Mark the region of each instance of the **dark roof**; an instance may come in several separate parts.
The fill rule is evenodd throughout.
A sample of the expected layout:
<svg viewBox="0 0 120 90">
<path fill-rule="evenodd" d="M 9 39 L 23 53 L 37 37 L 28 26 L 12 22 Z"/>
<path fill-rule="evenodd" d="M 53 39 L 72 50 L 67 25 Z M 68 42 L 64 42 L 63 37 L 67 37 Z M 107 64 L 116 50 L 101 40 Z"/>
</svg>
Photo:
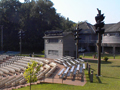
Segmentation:
<svg viewBox="0 0 120 90">
<path fill-rule="evenodd" d="M 113 24 L 105 24 L 104 27 L 105 30 L 112 26 L 113 25 L 115 25 L 115 23 Z"/>
<path fill-rule="evenodd" d="M 91 34 L 95 33 L 95 29 L 94 26 L 89 23 L 85 22 L 81 22 L 80 24 L 79 22 L 79 29 L 82 29 L 80 33 L 81 34 Z M 77 24 L 73 29 L 75 30 L 77 28 Z"/>
<path fill-rule="evenodd" d="M 106 31 L 104 32 L 120 32 L 120 22 L 119 22 L 115 24 L 110 24 L 110 26 L 104 30 Z"/>
<path fill-rule="evenodd" d="M 59 38 L 64 37 L 73 32 L 70 31 L 68 32 L 61 30 L 49 30 L 45 32 L 45 36 L 42 38 Z"/>
</svg>

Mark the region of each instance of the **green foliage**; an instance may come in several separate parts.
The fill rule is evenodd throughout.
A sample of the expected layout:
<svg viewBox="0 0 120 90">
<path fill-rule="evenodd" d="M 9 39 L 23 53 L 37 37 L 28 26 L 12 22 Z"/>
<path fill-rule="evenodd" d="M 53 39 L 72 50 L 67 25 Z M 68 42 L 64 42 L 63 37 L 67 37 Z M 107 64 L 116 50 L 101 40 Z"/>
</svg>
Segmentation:
<svg viewBox="0 0 120 90">
<path fill-rule="evenodd" d="M 32 62 L 28 63 L 28 68 L 26 68 L 26 70 L 24 72 L 24 76 L 28 83 L 34 82 L 37 81 L 37 76 L 36 75 L 40 69 L 41 65 L 38 65 L 38 63 L 32 60 L 30 61 Z"/>
<path fill-rule="evenodd" d="M 102 59 L 105 60 L 107 62 L 109 58 L 106 56 Z"/>
<path fill-rule="evenodd" d="M 45 54 L 45 50 L 44 51 L 43 49 L 42 54 Z"/>
<path fill-rule="evenodd" d="M 22 36 L 22 49 L 26 51 L 30 49 L 32 51 L 39 51 L 43 50 L 44 46 L 44 39 L 43 41 L 44 32 L 47 30 L 63 30 L 68 29 L 72 26 L 74 22 L 70 21 L 70 20 L 65 18 L 61 16 L 59 15 L 61 14 L 56 13 L 56 9 L 53 6 L 53 2 L 52 2 L 49 0 L 32 0 L 31 2 L 27 3 L 22 3 L 18 1 L 20 0 L 0 0 L 0 25 L 3 25 L 4 33 L 4 49 L 5 51 L 10 50 L 18 51 L 19 49 L 19 39 L 18 32 L 21 28 L 24 32 L 24 36 Z"/>
<path fill-rule="evenodd" d="M 83 59 L 81 58 L 83 57 L 79 56 L 80 59 Z"/>
</svg>

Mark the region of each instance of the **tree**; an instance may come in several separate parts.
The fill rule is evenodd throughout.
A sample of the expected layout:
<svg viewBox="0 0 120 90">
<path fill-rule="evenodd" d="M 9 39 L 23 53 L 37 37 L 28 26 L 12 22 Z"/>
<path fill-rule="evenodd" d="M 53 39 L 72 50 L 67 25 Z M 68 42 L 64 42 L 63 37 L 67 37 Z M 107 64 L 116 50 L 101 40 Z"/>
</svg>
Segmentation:
<svg viewBox="0 0 120 90">
<path fill-rule="evenodd" d="M 36 82 L 37 80 L 37 75 L 36 75 L 40 69 L 41 65 L 37 65 L 39 64 L 35 61 L 31 60 L 31 61 L 32 62 L 28 63 L 28 67 L 24 72 L 24 76 L 27 81 L 27 83 L 30 83 L 30 90 L 31 90 L 31 82 Z"/>
</svg>

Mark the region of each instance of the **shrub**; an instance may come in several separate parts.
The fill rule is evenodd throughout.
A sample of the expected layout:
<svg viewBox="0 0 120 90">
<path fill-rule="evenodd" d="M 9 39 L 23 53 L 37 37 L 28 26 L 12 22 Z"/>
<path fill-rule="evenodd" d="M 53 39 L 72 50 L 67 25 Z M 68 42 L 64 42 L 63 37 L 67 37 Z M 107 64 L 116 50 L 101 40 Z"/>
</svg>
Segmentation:
<svg viewBox="0 0 120 90">
<path fill-rule="evenodd" d="M 46 52 L 43 50 L 42 53 L 43 54 Z"/>
<path fill-rule="evenodd" d="M 107 60 L 110 59 L 106 56 L 105 55 L 104 59 L 107 63 Z"/>
<path fill-rule="evenodd" d="M 79 55 L 79 59 L 82 59 L 81 55 L 80 57 Z"/>
</svg>

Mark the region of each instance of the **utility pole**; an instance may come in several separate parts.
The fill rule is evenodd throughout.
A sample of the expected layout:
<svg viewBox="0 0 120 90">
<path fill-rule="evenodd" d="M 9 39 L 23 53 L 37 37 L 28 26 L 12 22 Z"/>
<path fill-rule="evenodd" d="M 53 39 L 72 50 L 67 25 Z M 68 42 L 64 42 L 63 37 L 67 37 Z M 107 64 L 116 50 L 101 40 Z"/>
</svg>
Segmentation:
<svg viewBox="0 0 120 90">
<path fill-rule="evenodd" d="M 105 17 L 104 14 L 101 14 L 101 9 L 100 11 L 97 7 L 98 13 L 96 17 L 95 16 L 96 24 L 94 25 L 96 29 L 96 33 L 98 33 L 98 45 L 97 43 L 98 47 L 98 76 L 102 75 L 101 74 L 101 44 L 102 34 L 104 34 L 104 30 L 106 29 L 102 29 L 104 26 L 104 22 L 103 21 Z"/>
<path fill-rule="evenodd" d="M 19 35 L 20 43 L 19 41 L 20 47 L 20 55 L 22 52 L 22 39 L 24 35 L 25 35 L 23 30 L 20 29 L 18 33 Z"/>
<path fill-rule="evenodd" d="M 1 25 L 1 51 L 3 51 L 3 25 Z"/>
<path fill-rule="evenodd" d="M 76 29 L 77 30 L 72 31 L 76 33 L 74 34 L 75 38 L 74 40 L 76 40 L 76 60 L 78 57 L 78 47 L 79 39 L 82 39 L 78 36 L 80 36 L 80 31 L 83 29 L 79 29 L 79 24 Z"/>
</svg>

